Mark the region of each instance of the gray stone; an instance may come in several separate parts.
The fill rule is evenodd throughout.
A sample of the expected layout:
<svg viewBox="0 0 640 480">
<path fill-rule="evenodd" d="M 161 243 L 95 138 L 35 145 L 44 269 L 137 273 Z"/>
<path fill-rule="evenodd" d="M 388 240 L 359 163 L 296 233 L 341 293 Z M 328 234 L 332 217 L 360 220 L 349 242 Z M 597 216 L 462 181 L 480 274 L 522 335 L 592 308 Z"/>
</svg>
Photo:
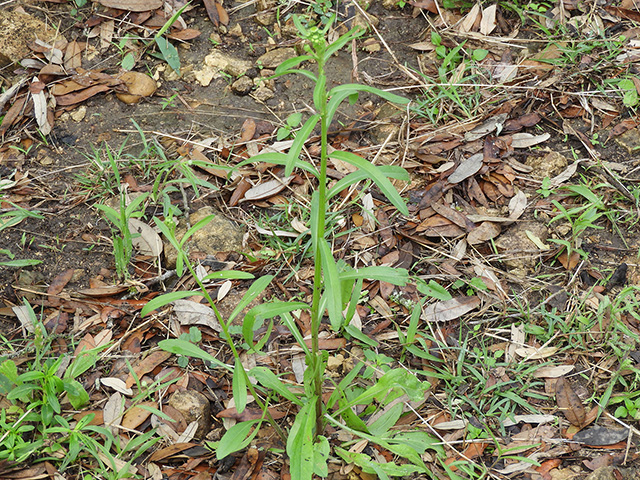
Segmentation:
<svg viewBox="0 0 640 480">
<path fill-rule="evenodd" d="M 258 58 L 256 62 L 256 66 L 262 66 L 263 68 L 274 69 L 280 65 L 284 61 L 293 58 L 297 56 L 295 49 L 290 47 L 284 48 L 277 48 L 267 52 Z"/>
<path fill-rule="evenodd" d="M 231 85 L 231 89 L 236 95 L 243 96 L 248 94 L 253 89 L 254 83 L 252 79 L 244 75 L 238 79 Z"/>
<path fill-rule="evenodd" d="M 511 270 L 509 272 L 519 277 L 523 277 L 527 275 L 531 269 L 535 267 L 540 257 L 540 249 L 529 237 L 529 235 L 536 236 L 543 244 L 548 239 L 549 232 L 546 226 L 539 222 L 533 221 L 528 221 L 511 226 L 507 231 L 503 233 L 495 240 L 495 244 L 498 249 L 503 255 L 503 261 Z"/>
<path fill-rule="evenodd" d="M 212 220 L 193 234 L 187 243 L 190 252 L 201 252 L 207 255 L 213 255 L 220 252 L 228 252 L 232 251 L 237 252 L 242 250 L 242 241 L 244 234 L 242 228 L 238 226 L 215 210 L 211 207 L 204 207 L 190 215 L 189 220 L 192 226 L 204 218 L 210 215 L 214 215 Z M 167 268 L 175 268 L 177 255 L 176 251 L 170 243 L 164 239 L 165 260 Z M 187 230 L 184 222 L 180 222 L 176 230 L 176 236 L 178 240 L 181 240 Z"/>
<path fill-rule="evenodd" d="M 257 100 L 263 102 L 267 101 L 275 96 L 275 93 L 270 89 L 265 86 L 259 86 L 253 93 L 253 97 Z"/>
</svg>

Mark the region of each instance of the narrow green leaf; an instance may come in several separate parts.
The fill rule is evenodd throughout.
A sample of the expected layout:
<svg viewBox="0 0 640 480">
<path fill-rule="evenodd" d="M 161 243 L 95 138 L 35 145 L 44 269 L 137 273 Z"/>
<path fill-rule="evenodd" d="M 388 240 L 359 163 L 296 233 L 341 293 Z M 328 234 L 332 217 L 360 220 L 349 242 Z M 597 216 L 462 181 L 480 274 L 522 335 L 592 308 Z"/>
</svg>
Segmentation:
<svg viewBox="0 0 640 480">
<path fill-rule="evenodd" d="M 327 438 L 321 435 L 319 435 L 314 445 L 313 455 L 314 471 L 315 474 L 321 477 L 328 477 L 328 467 L 327 463 L 329 458 L 330 450 L 330 446 Z"/>
<path fill-rule="evenodd" d="M 403 104 L 409 103 L 409 99 L 369 86 L 357 84 L 344 84 L 335 87 L 329 91 L 329 95 L 330 99 L 327 105 L 327 123 L 331 123 L 333 116 L 337 110 L 338 106 L 349 96 L 359 92 L 366 92 L 374 94 L 386 100 L 394 103 Z"/>
<path fill-rule="evenodd" d="M 296 164 L 296 162 L 300 161 L 299 157 L 305 142 L 308 140 L 320 117 L 319 115 L 313 115 L 308 119 L 297 133 L 296 133 L 294 141 L 287 155 L 287 162 L 285 165 L 285 175 L 290 176 Z"/>
<path fill-rule="evenodd" d="M 253 420 L 239 423 L 231 427 L 222 437 L 216 450 L 216 458 L 220 460 L 235 452 L 243 449 L 253 440 L 259 429 L 259 427 L 254 429 L 252 433 L 251 430 L 255 425 L 260 424 L 262 420 Z"/>
<path fill-rule="evenodd" d="M 303 337 L 291 315 L 289 313 L 285 313 L 281 315 L 281 319 L 287 328 L 287 329 L 293 336 L 297 343 L 303 350 L 306 357 L 310 356 L 310 351 L 305 342 Z"/>
<path fill-rule="evenodd" d="M 397 209 L 404 215 L 409 215 L 407 207 L 405 203 L 393 185 L 380 169 L 366 160 L 350 152 L 335 151 L 328 156 L 347 162 L 355 166 L 368 174 L 369 178 L 371 178 L 382 192 Z"/>
<path fill-rule="evenodd" d="M 193 234 L 211 222 L 215 216 L 213 214 L 205 217 L 200 220 L 195 224 L 191 226 L 180 240 L 180 246 L 182 247 L 188 240 Z"/>
<path fill-rule="evenodd" d="M 409 274 L 408 270 L 401 268 L 396 268 L 385 266 L 373 266 L 371 267 L 365 267 L 357 269 L 350 269 L 340 273 L 340 279 L 343 280 L 364 279 L 371 280 L 381 280 L 396 285 L 402 286 L 407 284 L 409 280 Z"/>
<path fill-rule="evenodd" d="M 334 258 L 329 245 L 325 239 L 319 239 L 319 250 L 323 272 L 325 290 L 325 294 L 327 299 L 327 308 L 331 324 L 334 331 L 339 331 L 343 324 L 342 305 L 342 299 L 340 293 L 340 279 Z"/>
<path fill-rule="evenodd" d="M 327 192 L 327 198 L 329 199 L 338 194 L 345 189 L 363 180 L 370 178 L 366 172 L 358 170 L 347 175 L 334 184 Z M 410 179 L 408 172 L 404 168 L 397 166 L 381 165 L 377 167 L 381 173 L 387 177 L 405 181 L 409 181 Z"/>
<path fill-rule="evenodd" d="M 180 63 L 179 54 L 177 50 L 174 45 L 169 42 L 165 37 L 157 37 L 157 35 L 154 39 L 160 50 L 163 58 L 176 73 L 180 76 Z"/>
<path fill-rule="evenodd" d="M 41 260 L 29 259 L 24 259 L 22 260 L 12 260 L 8 261 L 0 262 L 0 266 L 3 266 L 15 268 L 20 268 L 24 267 L 37 265 L 43 262 Z"/>
<path fill-rule="evenodd" d="M 315 411 L 315 404 L 318 398 L 313 398 L 310 402 L 303 406 L 298 413 L 292 426 L 289 433 L 286 450 L 290 460 L 290 474 L 292 479 L 301 480 L 311 480 L 314 472 L 314 461 L 313 430 L 316 418 Z"/>
<path fill-rule="evenodd" d="M 339 50 L 350 41 L 355 38 L 360 37 L 367 30 L 363 27 L 358 26 L 352 29 L 348 32 L 343 35 L 329 45 L 325 51 L 324 57 L 325 63 L 329 60 L 331 56 Z"/>
<path fill-rule="evenodd" d="M 278 152 L 267 152 L 265 153 L 261 153 L 241 162 L 237 166 L 238 169 L 246 165 L 260 162 L 273 163 L 279 165 L 287 165 L 288 159 L 289 158 L 286 154 Z M 308 162 L 298 159 L 294 163 L 295 168 L 299 168 L 313 175 L 317 178 L 319 177 L 318 171 Z"/>
<path fill-rule="evenodd" d="M 286 399 L 298 405 L 303 405 L 302 401 L 292 392 L 286 386 L 271 370 L 265 367 L 255 367 L 250 370 L 249 375 L 253 377 L 261 384 L 268 389 L 274 391 Z"/>
<path fill-rule="evenodd" d="M 164 350 L 171 353 L 196 358 L 210 362 L 221 368 L 231 371 L 234 371 L 231 366 L 227 365 L 203 350 L 199 347 L 187 341 L 178 339 L 167 339 L 159 342 L 158 346 Z"/>
<path fill-rule="evenodd" d="M 298 66 L 301 63 L 305 61 L 311 60 L 314 58 L 309 55 L 301 55 L 284 61 L 277 67 L 275 71 L 275 75 L 280 76 L 286 74 L 291 70 Z M 315 81 L 315 76 L 313 78 Z"/>
<path fill-rule="evenodd" d="M 182 299 L 184 298 L 202 294 L 198 291 L 178 291 L 176 292 L 172 292 L 158 296 L 149 301 L 141 310 L 141 317 L 145 317 L 149 313 L 154 310 L 161 308 L 176 300 Z"/>
<path fill-rule="evenodd" d="M 235 405 L 238 413 L 241 414 L 246 407 L 247 401 L 247 388 L 244 367 L 238 358 L 236 358 L 232 379 L 232 388 Z"/>
<path fill-rule="evenodd" d="M 229 324 L 254 300 L 263 292 L 274 277 L 273 275 L 267 275 L 257 279 L 249 288 L 238 304 L 229 317 L 228 322 Z"/>
<path fill-rule="evenodd" d="M 231 270 L 223 270 L 211 273 L 205 276 L 202 280 L 204 282 L 212 280 L 233 279 L 252 279 L 256 277 L 252 274 L 246 272 Z"/>
</svg>

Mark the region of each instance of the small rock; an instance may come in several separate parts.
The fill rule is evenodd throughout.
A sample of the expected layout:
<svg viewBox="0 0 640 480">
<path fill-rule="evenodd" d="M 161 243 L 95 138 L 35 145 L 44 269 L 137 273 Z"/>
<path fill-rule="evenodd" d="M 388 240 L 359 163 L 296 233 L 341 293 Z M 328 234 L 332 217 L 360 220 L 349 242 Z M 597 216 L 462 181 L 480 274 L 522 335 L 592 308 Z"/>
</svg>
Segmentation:
<svg viewBox="0 0 640 480">
<path fill-rule="evenodd" d="M 568 159 L 559 153 L 552 151 L 543 156 L 527 158 L 526 165 L 530 166 L 533 169 L 531 173 L 534 178 L 542 179 L 546 177 L 551 178 L 561 173 L 568 166 Z"/>
<path fill-rule="evenodd" d="M 359 26 L 368 29 L 370 24 L 374 26 L 374 28 L 378 26 L 380 22 L 378 18 L 371 14 L 365 12 L 364 14 L 358 10 L 355 15 L 351 24 L 351 28 L 357 27 Z"/>
<path fill-rule="evenodd" d="M 277 3 L 276 0 L 256 0 L 255 6 L 257 13 L 255 17 L 255 21 L 259 24 L 264 26 L 268 26 L 273 24 L 276 20 L 276 15 L 275 8 Z"/>
<path fill-rule="evenodd" d="M 627 149 L 628 153 L 631 154 L 635 153 L 640 147 L 640 132 L 638 128 L 634 128 L 625 132 L 621 135 L 616 137 L 615 138 L 616 143 Z"/>
<path fill-rule="evenodd" d="M 253 87 L 254 83 L 252 79 L 245 75 L 243 75 L 238 79 L 231 85 L 231 89 L 236 95 L 243 96 L 249 94 Z"/>
<path fill-rule="evenodd" d="M 527 221 L 516 224 L 503 233 L 495 240 L 495 244 L 499 251 L 503 254 L 503 262 L 512 269 L 511 273 L 517 276 L 522 277 L 526 276 L 535 266 L 539 260 L 540 256 L 540 249 L 529 237 L 529 235 L 536 237 L 542 242 L 545 243 L 549 235 L 548 229 L 544 224 L 533 221 Z"/>
<path fill-rule="evenodd" d="M 242 26 L 238 23 L 239 24 L 235 24 L 231 29 L 230 27 L 228 34 L 233 37 L 239 38 L 243 36 Z"/>
<path fill-rule="evenodd" d="M 221 76 L 220 71 L 224 72 L 234 77 L 239 77 L 245 74 L 252 66 L 250 62 L 232 57 L 216 50 L 214 50 L 204 58 L 204 64 L 202 69 L 194 72 L 196 80 L 204 86 L 208 86 L 213 79 Z"/>
<path fill-rule="evenodd" d="M 0 67 L 19 61 L 26 57 L 31 56 L 33 52 L 28 48 L 28 44 L 38 39 L 47 43 L 57 40 L 63 40 L 61 35 L 56 29 L 51 28 L 40 20 L 26 13 L 18 11 L 0 10 Z"/>
<path fill-rule="evenodd" d="M 371 38 L 366 40 L 365 41 L 362 48 L 369 53 L 375 53 L 380 51 L 381 49 L 381 45 L 375 39 Z"/>
<path fill-rule="evenodd" d="M 382 7 L 388 10 L 399 10 L 400 8 L 398 0 L 382 0 Z"/>
<path fill-rule="evenodd" d="M 83 120 L 85 118 L 87 111 L 87 107 L 83 105 L 76 109 L 71 112 L 70 111 L 70 116 L 75 122 L 79 122 Z"/>
<path fill-rule="evenodd" d="M 338 354 L 334 356 L 329 356 L 327 360 L 327 366 L 326 368 L 331 371 L 336 371 L 341 368 L 344 362 L 344 357 L 342 354 Z"/>
<path fill-rule="evenodd" d="M 261 102 L 265 102 L 270 99 L 274 98 L 275 94 L 272 90 L 265 86 L 259 86 L 253 93 L 253 97 L 256 99 Z"/>
<path fill-rule="evenodd" d="M 199 221 L 209 215 L 214 215 L 213 219 L 207 224 L 193 234 L 189 241 L 191 251 L 198 251 L 208 255 L 213 255 L 220 252 L 236 252 L 242 250 L 242 241 L 244 234 L 243 230 L 238 226 L 210 207 L 204 207 L 199 210 L 191 214 L 189 218 L 191 225 L 195 225 Z M 165 255 L 165 260 L 168 268 L 175 268 L 176 262 L 177 252 L 167 239 L 163 239 Z M 186 232 L 186 227 L 182 221 L 176 229 L 176 237 L 180 241 Z"/>
<path fill-rule="evenodd" d="M 295 49 L 290 47 L 283 48 L 277 48 L 267 52 L 258 58 L 255 64 L 264 68 L 274 69 L 280 65 L 284 61 L 293 58 L 297 55 Z"/>
<path fill-rule="evenodd" d="M 210 402 L 202 393 L 192 390 L 185 390 L 183 391 L 176 391 L 169 400 L 169 405 L 182 414 L 187 423 L 197 422 L 198 426 L 194 435 L 194 439 L 202 439 L 208 433 L 211 428 L 211 417 Z"/>
</svg>

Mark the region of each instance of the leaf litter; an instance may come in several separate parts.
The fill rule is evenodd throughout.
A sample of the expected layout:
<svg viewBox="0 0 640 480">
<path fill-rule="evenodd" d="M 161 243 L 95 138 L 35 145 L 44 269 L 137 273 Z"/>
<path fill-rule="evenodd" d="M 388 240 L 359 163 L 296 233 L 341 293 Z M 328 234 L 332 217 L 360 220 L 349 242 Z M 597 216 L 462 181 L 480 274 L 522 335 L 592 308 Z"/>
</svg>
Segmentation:
<svg viewBox="0 0 640 480">
<path fill-rule="evenodd" d="M 499 425 L 490 424 L 487 410 L 471 414 L 442 401 L 451 393 L 434 382 L 432 393 L 436 402 L 421 413 L 424 418 L 451 418 L 430 424 L 437 431 L 454 430 L 444 441 L 449 467 L 461 459 L 489 466 L 494 475 L 521 472 L 522 478 L 533 478 L 536 467 L 525 461 L 497 460 L 490 441 L 457 447 L 453 442 L 470 434 L 469 424 L 489 434 L 504 449 L 522 440 L 519 456 L 542 464 L 537 470 L 542 479 L 567 473 L 562 461 L 546 468 L 543 455 L 568 462 L 573 452 L 567 445 L 552 447 L 567 437 L 587 445 L 613 445 L 628 438 L 628 430 L 620 429 L 606 416 L 588 417 L 599 408 L 592 404 L 589 412 L 567 376 L 570 368 L 605 368 L 592 363 L 617 361 L 605 355 L 600 329 L 620 321 L 628 338 L 637 338 L 638 326 L 634 316 L 608 306 L 614 298 L 597 293 L 585 298 L 576 277 L 602 265 L 593 250 L 610 239 L 587 238 L 567 247 L 528 230 L 529 247 L 504 248 L 508 256 L 532 257 L 542 265 L 524 264 L 525 277 L 515 275 L 492 240 L 509 235 L 509 227 L 536 212 L 549 226 L 550 239 L 565 240 L 556 203 L 567 208 L 582 206 L 559 189 L 576 181 L 576 174 L 593 176 L 605 185 L 608 202 L 631 209 L 614 195 L 622 190 L 590 165 L 605 138 L 612 141 L 638 126 L 624 115 L 637 89 L 618 87 L 625 97 L 584 98 L 565 77 L 567 66 L 552 65 L 568 51 L 568 42 L 513 61 L 512 32 L 501 8 L 476 5 L 468 12 L 439 8 L 432 2 L 410 2 L 416 11 L 429 11 L 438 29 L 454 24 L 455 32 L 467 35 L 470 47 L 490 52 L 477 66 L 494 62 L 493 74 L 504 87 L 501 103 L 479 105 L 467 121 L 455 120 L 461 106 L 440 101 L 441 118 L 449 123 L 440 129 L 416 114 L 407 119 L 406 149 L 396 141 L 384 145 L 390 158 L 403 158 L 411 173 L 410 185 L 395 184 L 409 201 L 410 217 L 401 217 L 372 191 L 365 206 L 356 186 L 340 205 L 354 204 L 358 213 L 338 219 L 335 228 L 354 232 L 335 241 L 337 255 L 357 266 L 388 263 L 413 268 L 425 284 L 397 288 L 378 280 L 363 283 L 369 297 L 358 307 L 359 331 L 397 361 L 399 349 L 389 341 L 408 328 L 409 309 L 426 294 L 431 300 L 422 307 L 421 319 L 434 325 L 423 327 L 428 355 L 437 354 L 461 368 L 467 360 L 457 354 L 479 346 L 460 341 L 473 325 L 497 341 L 490 346 L 494 352 L 507 351 L 501 343 L 501 318 L 514 318 L 515 297 L 523 294 L 541 319 L 554 311 L 576 316 L 579 301 L 598 312 L 604 323 L 589 332 L 599 355 L 593 358 L 529 332 L 518 338 L 514 353 L 544 384 L 543 390 L 519 402 L 524 412 L 529 401 L 539 410 L 554 410 L 553 424 L 539 438 L 532 435 L 541 420 L 525 414 L 500 417 Z M 92 404 L 103 404 L 101 424 L 119 434 L 124 423 L 145 432 L 153 423 L 163 430 L 168 444 L 136 468 L 177 475 L 173 462 L 188 462 L 207 456 L 199 451 L 188 461 L 178 456 L 199 445 L 192 442 L 196 424 L 184 420 L 164 423 L 156 413 L 148 416 L 122 398 L 139 389 L 139 382 L 169 381 L 166 393 L 195 389 L 204 392 L 208 401 L 219 409 L 213 419 L 241 418 L 233 406 L 229 375 L 192 361 L 193 371 L 184 370 L 168 352 L 147 353 L 163 336 L 188 334 L 198 324 L 205 344 L 215 347 L 220 328 L 210 308 L 192 300 L 176 300 L 172 309 L 143 322 L 136 314 L 154 293 L 142 293 L 131 299 L 121 295 L 159 272 L 136 267 L 140 276 L 128 285 L 116 285 L 107 268 L 85 288 L 78 288 L 73 280 L 75 268 L 53 273 L 56 281 L 41 289 L 39 279 L 13 278 L 11 293 L 3 293 L 9 319 L 14 315 L 29 330 L 29 315 L 15 300 L 25 295 L 48 315 L 72 314 L 76 332 L 90 348 L 108 344 L 115 333 L 116 351 L 132 353 L 131 371 L 108 356 L 103 359 L 114 367 L 107 378 L 94 371 L 87 379 L 99 380 L 106 389 L 93 392 Z M 241 268 L 255 272 L 268 271 L 280 262 L 290 266 L 299 259 L 267 241 L 274 234 L 300 243 L 307 226 L 296 217 L 278 229 L 261 227 L 250 214 L 304 202 L 314 185 L 302 171 L 286 178 L 280 165 L 245 165 L 235 178 L 219 171 L 207 153 L 231 166 L 267 149 L 287 152 L 291 143 L 270 144 L 275 127 L 264 130 L 248 117 L 243 128 L 220 137 L 191 159 L 208 160 L 210 165 L 196 165 L 193 171 L 225 191 L 227 206 L 242 208 L 242 221 L 248 225 L 247 254 L 242 260 L 232 252 L 215 252 L 215 262 L 241 260 Z M 86 41 L 32 44 L 32 61 L 24 63 L 32 80 L 20 80 L 2 96 L 4 116 L 0 129 L 5 136 L 38 128 L 45 135 L 56 129 L 58 114 L 110 92 L 137 101 L 152 98 L 157 82 L 143 93 L 134 92 L 124 76 L 81 67 L 88 56 L 110 48 L 115 22 L 101 16 L 89 18 L 84 26 L 92 29 Z M 549 28 L 560 23 L 580 35 L 603 31 L 602 27 L 638 14 L 631 8 L 608 7 L 587 19 L 577 6 L 565 1 L 541 20 Z M 22 183 L 11 183 L 2 201 L 3 213 L 16 205 L 33 207 L 35 199 L 28 173 L 29 156 L 4 148 L 0 154 Z M 576 141 L 571 147 L 592 159 L 579 158 L 539 179 L 528 161 L 540 148 L 567 149 L 549 133 L 565 133 Z M 167 17 L 151 10 L 162 6 L 125 1 L 102 3 L 116 19 L 135 11 L 123 31 L 159 28 Z M 245 479 L 255 474 L 276 475 L 272 469 L 264 467 L 265 447 L 279 447 L 266 440 L 235 458 L 234 476 Z M 564 278 L 574 303 L 554 306 L 531 294 L 555 284 L 536 277 L 544 271 Z M 162 258 L 157 233 L 146 223 L 134 221 L 132 231 L 138 232 L 137 256 Z M 290 275 L 282 275 L 271 295 L 307 294 L 305 283 L 290 283 L 310 278 L 303 261 Z M 334 136 L 334 146 L 367 156 L 373 148 L 357 130 L 344 130 Z M 292 357 L 281 362 L 271 345 L 259 362 L 300 382 Z M 248 285 L 237 280 L 221 283 L 217 297 L 220 305 L 233 302 Z M 352 339 L 322 338 L 323 347 L 353 356 L 361 344 Z M 220 2 L 205 2 L 207 18 L 216 26 L 229 24 L 230 16 Z M 635 38 L 632 31 L 615 61 L 631 62 Z M 422 58 L 423 73 L 438 78 L 437 55 Z M 513 384 L 514 368 L 489 374 L 489 381 Z M 333 180 L 339 181 L 354 170 L 335 158 Z M 439 365 L 428 358 L 416 356 L 409 363 L 428 371 Z M 164 139 L 168 152 L 189 145 L 189 138 Z M 283 349 L 294 346 L 286 330 L 275 328 Z M 213 259 L 203 252 L 190 252 L 210 272 Z M 452 298 L 440 297 L 441 289 L 462 292 L 459 281 L 469 290 Z M 447 51 L 456 45 L 455 35 L 448 34 L 440 43 Z M 481 272 L 482 283 L 471 283 L 469 265 Z M 160 398 L 143 406 L 170 412 Z M 579 64 L 588 69 L 596 57 L 583 53 Z M 419 51 L 437 52 L 433 41 L 424 41 Z M 189 280 L 182 278 L 172 289 L 189 289 Z M 171 38 L 180 38 L 182 22 L 176 22 Z M 422 425 L 407 413 L 402 425 Z M 219 462 L 207 470 L 210 474 L 223 469 Z M 613 128 L 596 132 L 599 121 Z M 515 427 L 510 442 L 503 429 Z M 628 247 L 612 247 L 612 252 L 624 253 Z M 246 419 L 261 416 L 249 408 Z M 305 145 L 312 156 L 318 144 Z M 218 426 L 210 432 L 220 436 L 224 427 Z M 18 136 L 21 149 L 30 142 Z M 584 254 L 569 251 L 571 247 L 584 250 Z M 600 120 L 593 111 L 606 111 Z M 197 39 L 188 32 L 182 40 Z M 594 420 L 603 424 L 586 428 Z M 178 324 L 167 328 L 167 319 Z"/>
</svg>

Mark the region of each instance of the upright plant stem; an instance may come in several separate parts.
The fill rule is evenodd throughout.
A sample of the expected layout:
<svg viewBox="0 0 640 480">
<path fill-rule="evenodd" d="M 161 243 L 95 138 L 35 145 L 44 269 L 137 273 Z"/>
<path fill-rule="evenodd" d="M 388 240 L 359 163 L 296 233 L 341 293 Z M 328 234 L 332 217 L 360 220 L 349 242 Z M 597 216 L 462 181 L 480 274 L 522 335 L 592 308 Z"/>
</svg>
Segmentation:
<svg viewBox="0 0 640 480">
<path fill-rule="evenodd" d="M 314 369 L 315 381 L 315 394 L 317 398 L 316 409 L 316 435 L 320 435 L 324 429 L 323 420 L 323 413 L 322 391 L 323 379 L 322 360 L 319 348 L 319 333 L 322 314 L 320 307 L 323 280 L 320 247 L 320 242 L 324 241 L 325 232 L 326 206 L 327 136 L 328 132 L 327 117 L 327 95 L 326 88 L 321 91 L 321 97 L 318 103 L 321 128 L 321 161 L 319 173 L 317 220 L 317 228 L 314 255 L 314 274 L 313 297 L 311 312 L 311 328 L 313 365 L 308 366 Z M 322 55 L 318 55 L 318 80 L 324 79 L 324 63 Z"/>
</svg>

